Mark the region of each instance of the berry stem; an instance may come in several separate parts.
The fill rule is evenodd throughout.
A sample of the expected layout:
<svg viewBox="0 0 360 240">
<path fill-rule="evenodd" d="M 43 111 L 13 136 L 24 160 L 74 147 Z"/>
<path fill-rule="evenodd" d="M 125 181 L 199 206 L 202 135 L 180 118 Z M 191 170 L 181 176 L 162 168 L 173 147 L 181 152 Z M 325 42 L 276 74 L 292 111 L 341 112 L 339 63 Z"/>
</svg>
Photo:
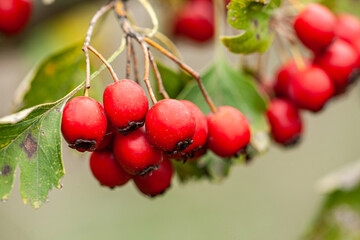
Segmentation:
<svg viewBox="0 0 360 240">
<path fill-rule="evenodd" d="M 142 36 L 133 29 L 127 17 L 126 9 L 125 4 L 127 2 L 120 1 L 116 1 L 115 11 L 119 19 L 121 27 L 126 35 L 129 37 L 134 38 L 140 45 L 143 51 L 144 57 L 144 81 L 148 90 L 148 92 L 153 103 L 153 104 L 157 104 L 157 100 L 153 91 L 150 81 L 150 60 L 149 47 Z"/>
<path fill-rule="evenodd" d="M 133 65 L 134 77 L 136 82 L 139 83 L 139 77 L 138 68 L 136 55 L 134 47 L 132 41 L 130 41 L 130 46 L 132 50 L 132 57 Z"/>
<path fill-rule="evenodd" d="M 128 36 L 127 35 L 126 40 L 127 53 L 126 64 L 126 79 L 129 79 L 130 78 L 131 66 L 131 57 L 133 53 L 132 52 L 131 38 Z"/>
<path fill-rule="evenodd" d="M 90 45 L 87 45 L 87 48 L 97 56 L 106 66 L 110 72 L 113 78 L 114 82 L 118 81 L 118 78 L 115 72 L 112 67 L 102 55 L 95 49 Z"/>
<path fill-rule="evenodd" d="M 281 64 L 285 64 L 285 63 L 288 59 L 288 53 L 280 36 L 278 35 L 280 34 L 276 34 L 276 38 L 273 45 L 275 50 L 276 54 L 278 57 L 281 63 Z"/>
<path fill-rule="evenodd" d="M 290 45 L 290 50 L 292 55 L 294 59 L 298 69 L 301 70 L 305 68 L 306 66 L 304 59 L 297 45 L 296 44 L 291 42 Z"/>
<path fill-rule="evenodd" d="M 190 67 L 186 64 L 181 61 L 177 58 L 174 55 L 158 44 L 150 39 L 146 37 L 144 39 L 147 43 L 155 48 L 173 61 L 183 69 L 195 78 L 204 97 L 212 112 L 216 114 L 216 107 L 207 92 L 201 80 L 200 74 L 195 71 Z"/>
<path fill-rule="evenodd" d="M 88 96 L 88 92 L 90 88 L 91 73 L 90 72 L 90 63 L 89 50 L 88 46 L 89 46 L 94 29 L 95 26 L 97 22 L 103 15 L 109 11 L 114 8 L 116 2 L 112 1 L 105 5 L 98 10 L 93 17 L 90 22 L 88 30 L 85 38 L 84 45 L 82 49 L 83 50 L 85 55 L 86 69 L 86 78 L 85 85 L 84 96 Z"/>
<path fill-rule="evenodd" d="M 163 84 L 163 81 L 160 73 L 158 69 L 157 65 L 151 52 L 149 50 L 149 59 L 151 63 L 153 70 L 157 80 L 158 88 L 159 93 L 166 99 L 168 99 L 170 98 Z"/>
</svg>

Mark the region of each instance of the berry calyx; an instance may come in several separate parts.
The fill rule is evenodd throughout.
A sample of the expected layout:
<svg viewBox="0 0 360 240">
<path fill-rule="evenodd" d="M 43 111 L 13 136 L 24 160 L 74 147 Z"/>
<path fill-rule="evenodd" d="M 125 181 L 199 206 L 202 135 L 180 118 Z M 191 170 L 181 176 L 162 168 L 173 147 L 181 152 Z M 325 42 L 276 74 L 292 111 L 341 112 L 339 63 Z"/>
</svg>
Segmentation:
<svg viewBox="0 0 360 240">
<path fill-rule="evenodd" d="M 116 158 L 118 162 L 126 172 L 132 175 L 144 175 L 151 172 L 151 171 L 156 170 L 163 159 L 163 153 L 157 149 L 151 146 L 151 145 L 147 138 L 144 127 L 142 127 L 126 135 L 116 134 L 113 145 L 113 150 Z"/>
<path fill-rule="evenodd" d="M 200 42 L 204 42 L 209 40 L 213 38 L 214 34 L 214 11 L 212 3 L 208 1 L 194 1 L 192 2 L 188 2 L 183 9 L 180 10 L 177 15 L 174 26 L 174 31 L 176 35 L 181 35 L 189 38 L 196 41 Z"/>
<path fill-rule="evenodd" d="M 92 172 L 94 176 L 100 183 L 100 184 L 108 187 L 113 188 L 117 186 L 121 186 L 127 183 L 131 177 L 131 176 L 122 169 L 118 164 L 111 150 L 105 150 L 98 152 L 92 152 L 90 159 L 90 167 Z"/>
<path fill-rule="evenodd" d="M 194 117 L 196 124 L 195 135 L 194 133 L 193 139 L 192 137 L 193 142 L 188 148 L 179 153 L 176 157 L 177 160 L 179 158 L 183 160 L 189 158 L 193 158 L 195 154 L 203 149 L 206 143 L 208 135 L 208 131 L 207 120 L 205 116 L 199 108 L 193 103 L 189 101 L 185 100 L 180 100 L 182 103 L 186 105 L 191 112 Z"/>
<path fill-rule="evenodd" d="M 144 176 L 134 176 L 133 179 L 138 189 L 144 194 L 151 197 L 154 197 L 164 193 L 171 185 L 171 181 L 173 176 L 174 171 L 171 163 L 166 157 L 163 162 L 160 165 L 158 169 Z"/>
<path fill-rule="evenodd" d="M 80 96 L 72 99 L 67 103 L 63 111 L 62 121 L 61 125 L 61 129 L 63 136 L 68 143 L 70 148 L 74 148 L 81 152 L 88 151 L 94 151 L 98 146 L 102 140 L 105 135 L 107 127 L 107 121 L 105 113 L 103 108 L 101 104 L 95 100 L 88 97 Z"/>
<path fill-rule="evenodd" d="M 13 35 L 18 33 L 25 27 L 29 20 L 31 15 L 32 9 L 32 0 L 2 0 L 0 3 L 0 31 L 8 35 Z"/>
<path fill-rule="evenodd" d="M 328 47 L 327 50 L 322 53 L 315 56 L 314 63 L 320 66 L 332 79 L 337 93 L 343 92 L 349 83 L 349 79 L 351 75 L 357 66 L 359 61 L 359 55 L 353 47 L 349 44 L 342 40 L 338 39 Z"/>
<path fill-rule="evenodd" d="M 291 81 L 289 85 L 289 96 L 293 103 L 294 102 L 296 106 L 300 108 L 305 109 L 316 112 L 322 109 L 327 102 L 332 96 L 334 92 L 334 88 L 333 84 L 331 80 L 325 71 L 314 65 L 312 65 L 307 67 L 294 76 Z"/>
<path fill-rule="evenodd" d="M 294 22 L 294 28 L 296 33 L 298 37 L 305 46 L 311 50 L 315 52 L 321 51 L 327 47 L 333 40 L 335 36 L 336 18 L 331 11 L 322 5 L 315 3 L 307 5 L 305 9 L 297 16 Z"/>
<path fill-rule="evenodd" d="M 208 142 L 207 146 L 216 154 L 221 157 L 231 157 L 239 153 L 249 144 L 251 135 L 250 132 L 250 127 L 248 122 L 245 116 L 238 110 L 230 106 L 222 106 L 218 108 L 217 113 L 211 113 L 207 115 L 208 128 L 209 132 Z"/>
<path fill-rule="evenodd" d="M 196 128 L 196 124 L 194 116 L 186 105 L 180 101 L 172 99 L 163 99 L 154 105 L 149 111 L 146 117 L 145 123 L 147 136 L 151 144 L 157 148 L 169 154 L 176 154 L 184 150 L 190 146 L 193 141 L 192 139 L 195 133 Z"/>
<path fill-rule="evenodd" d="M 123 79 L 113 83 L 107 86 L 104 92 L 103 99 L 105 111 L 108 118 L 114 128 L 121 133 L 125 134 L 140 127 L 144 125 L 144 121 L 146 114 L 148 110 L 148 101 L 145 93 L 141 86 L 135 82 L 127 79 Z"/>
<path fill-rule="evenodd" d="M 271 132 L 274 140 L 279 143 L 288 146 L 298 143 L 302 133 L 303 125 L 302 120 L 297 107 L 293 105 L 289 100 L 283 99 L 278 98 L 271 101 L 268 108 L 267 112 L 267 116 L 269 123 L 271 127 Z"/>
</svg>

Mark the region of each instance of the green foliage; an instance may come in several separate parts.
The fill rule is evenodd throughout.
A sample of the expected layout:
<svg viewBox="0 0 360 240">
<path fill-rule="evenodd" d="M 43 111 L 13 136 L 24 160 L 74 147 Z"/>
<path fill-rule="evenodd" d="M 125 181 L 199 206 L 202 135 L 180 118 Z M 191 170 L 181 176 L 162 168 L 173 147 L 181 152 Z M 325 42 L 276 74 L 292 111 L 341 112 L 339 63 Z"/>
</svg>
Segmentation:
<svg viewBox="0 0 360 240">
<path fill-rule="evenodd" d="M 251 125 L 252 136 L 251 145 L 249 154 L 254 155 L 253 150 L 257 155 L 265 152 L 269 146 L 268 127 L 264 114 L 267 107 L 265 100 L 260 95 L 257 90 L 255 85 L 250 76 L 231 68 L 225 60 L 220 59 L 203 74 L 202 80 L 209 94 L 213 99 L 217 106 L 224 105 L 229 105 L 237 108 L 245 114 Z M 238 159 L 223 159 L 218 157 L 209 151 L 198 163 L 194 163 L 177 166 L 178 173 L 181 180 L 186 180 L 193 178 L 207 177 L 214 180 L 219 180 L 227 176 L 231 165 L 237 162 L 243 162 L 244 156 L 242 156 Z M 197 104 L 202 111 L 206 113 L 210 110 L 199 90 L 195 81 L 191 81 L 178 96 L 179 99 L 187 99 Z"/>
<path fill-rule="evenodd" d="M 272 42 L 273 36 L 271 32 L 269 23 L 271 18 L 272 10 L 280 6 L 281 2 L 280 0 L 269 0 L 271 1 L 263 0 L 258 1 L 252 0 L 232 0 L 228 7 L 228 23 L 233 27 L 242 31 L 239 35 L 235 36 L 222 37 L 223 44 L 232 52 L 246 54 L 256 52 L 265 52 Z"/>
<path fill-rule="evenodd" d="M 182 71 L 176 72 L 161 64 L 162 63 L 157 63 L 158 69 L 161 75 L 163 82 L 164 86 L 168 93 L 171 98 L 176 98 L 176 97 L 190 80 L 191 80 L 191 77 Z M 157 98 L 161 100 L 161 95 L 157 93 Z M 155 82 L 155 76 L 153 73 L 153 77 L 154 81 L 152 82 Z M 155 85 L 157 90 L 157 86 L 155 83 L 154 87 Z"/>
<path fill-rule="evenodd" d="M 328 194 L 320 212 L 308 234 L 303 239 L 316 240 L 316 239 L 337 240 L 355 240 L 360 239 L 360 162 L 357 162 L 340 171 L 325 178 L 322 185 L 324 185 Z"/>
<path fill-rule="evenodd" d="M 83 44 L 76 44 L 67 48 L 66 48 L 59 52 L 48 57 L 37 67 L 33 70 L 21 84 L 15 99 L 15 103 L 14 110 L 18 111 L 24 109 L 29 108 L 44 103 L 54 102 L 66 95 L 82 82 L 85 80 L 85 60 L 84 55 L 81 50 Z M 94 89 L 101 89 L 99 88 L 92 88 L 95 90 L 90 91 L 91 97 L 98 98 L 101 96 L 100 92 Z"/>
<path fill-rule="evenodd" d="M 62 100 L 55 103 L 42 105 L 28 109 L 14 115 L 6 117 L 5 119 L 0 119 L 0 167 L 1 171 L 0 178 L 0 199 L 7 199 L 13 186 L 15 170 L 18 164 L 20 167 L 20 188 L 22 197 L 25 203 L 29 201 L 34 208 L 39 208 L 46 200 L 49 191 L 54 187 L 60 187 L 60 180 L 64 173 L 61 157 L 61 135 L 60 131 L 61 117 L 61 108 L 66 101 Z"/>
</svg>

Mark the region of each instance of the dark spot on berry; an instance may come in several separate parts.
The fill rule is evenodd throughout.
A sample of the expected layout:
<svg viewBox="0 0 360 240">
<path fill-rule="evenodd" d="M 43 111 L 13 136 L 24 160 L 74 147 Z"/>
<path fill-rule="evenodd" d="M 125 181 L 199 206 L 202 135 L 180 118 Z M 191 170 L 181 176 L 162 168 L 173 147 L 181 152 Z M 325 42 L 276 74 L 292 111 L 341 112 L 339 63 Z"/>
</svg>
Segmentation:
<svg viewBox="0 0 360 240">
<path fill-rule="evenodd" d="M 293 147 L 297 145 L 301 142 L 301 136 L 299 135 L 297 136 L 296 136 L 292 139 L 284 144 L 285 147 Z"/>
<path fill-rule="evenodd" d="M 2 169 L 0 173 L 0 175 L 6 176 L 10 175 L 11 171 L 12 173 L 12 169 L 9 165 L 5 165 Z"/>
<path fill-rule="evenodd" d="M 140 122 L 131 121 L 125 128 L 119 129 L 118 127 L 117 131 L 122 134 L 125 135 L 126 135 L 131 132 L 141 127 L 142 127 L 145 123 L 144 119 L 143 121 L 138 121 Z"/>
<path fill-rule="evenodd" d="M 96 141 L 94 140 L 87 140 L 79 139 L 75 141 L 75 143 L 69 145 L 70 148 L 76 149 L 81 152 L 88 151 L 95 151 Z"/>
<path fill-rule="evenodd" d="M 186 139 L 186 140 L 178 142 L 176 145 L 176 147 L 174 151 L 170 151 L 164 152 L 167 154 L 176 154 L 180 152 L 181 152 L 189 147 L 193 142 L 193 140 L 191 139 Z"/>
<path fill-rule="evenodd" d="M 36 152 L 37 152 L 37 148 L 38 144 L 37 143 L 33 138 L 31 134 L 28 134 L 25 138 L 20 144 L 20 146 L 26 154 L 28 159 L 31 159 Z"/>
<path fill-rule="evenodd" d="M 158 196 L 164 195 L 166 192 L 171 186 L 171 184 L 167 187 L 169 188 L 167 188 L 163 191 L 159 193 L 155 194 L 152 194 L 148 195 L 149 197 L 154 198 Z"/>
<path fill-rule="evenodd" d="M 151 172 L 158 169 L 159 168 L 159 164 L 157 165 L 151 165 L 140 171 L 136 172 L 136 176 L 137 175 L 145 177 L 146 174 L 151 174 Z"/>
</svg>

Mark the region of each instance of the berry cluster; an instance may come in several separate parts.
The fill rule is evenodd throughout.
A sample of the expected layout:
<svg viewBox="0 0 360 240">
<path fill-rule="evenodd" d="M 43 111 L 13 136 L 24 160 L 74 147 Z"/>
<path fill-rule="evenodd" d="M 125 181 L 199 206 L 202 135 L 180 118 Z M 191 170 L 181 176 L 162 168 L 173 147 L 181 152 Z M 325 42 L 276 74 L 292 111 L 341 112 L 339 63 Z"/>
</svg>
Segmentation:
<svg viewBox="0 0 360 240">
<path fill-rule="evenodd" d="M 103 97 L 103 106 L 94 99 L 84 96 L 72 98 L 65 106 L 62 119 L 62 133 L 69 146 L 81 152 L 88 151 L 93 152 L 90 159 L 90 164 L 93 174 L 101 184 L 109 187 L 122 186 L 132 178 L 141 192 L 149 196 L 155 196 L 165 191 L 170 185 L 173 174 L 173 168 L 169 159 L 196 161 L 201 156 L 209 149 L 221 157 L 231 157 L 242 152 L 245 147 L 249 144 L 251 135 L 249 123 L 243 114 L 235 108 L 228 106 L 219 107 L 216 111 L 205 116 L 195 104 L 186 100 L 164 99 L 156 103 L 149 110 L 149 104 L 144 90 L 134 81 L 127 79 L 116 81 L 106 87 Z"/>
<path fill-rule="evenodd" d="M 32 9 L 32 0 L 0 0 L 0 32 L 1 32 L 7 35 L 13 35 L 18 33 L 25 27 L 29 20 L 31 15 Z"/>
<path fill-rule="evenodd" d="M 272 134 L 275 141 L 284 145 L 290 145 L 297 142 L 302 133 L 303 125 L 299 109 L 308 110 L 314 112 L 320 111 L 331 98 L 344 93 L 349 85 L 357 76 L 359 72 L 360 62 L 360 20 L 353 16 L 348 14 L 343 14 L 336 16 L 324 6 L 314 3 L 306 6 L 296 17 L 293 24 L 294 29 L 297 37 L 313 54 L 313 59 L 294 59 L 282 65 L 278 71 L 276 79 L 272 89 L 276 96 L 270 103 L 267 113 L 268 120 L 271 126 Z"/>
</svg>

